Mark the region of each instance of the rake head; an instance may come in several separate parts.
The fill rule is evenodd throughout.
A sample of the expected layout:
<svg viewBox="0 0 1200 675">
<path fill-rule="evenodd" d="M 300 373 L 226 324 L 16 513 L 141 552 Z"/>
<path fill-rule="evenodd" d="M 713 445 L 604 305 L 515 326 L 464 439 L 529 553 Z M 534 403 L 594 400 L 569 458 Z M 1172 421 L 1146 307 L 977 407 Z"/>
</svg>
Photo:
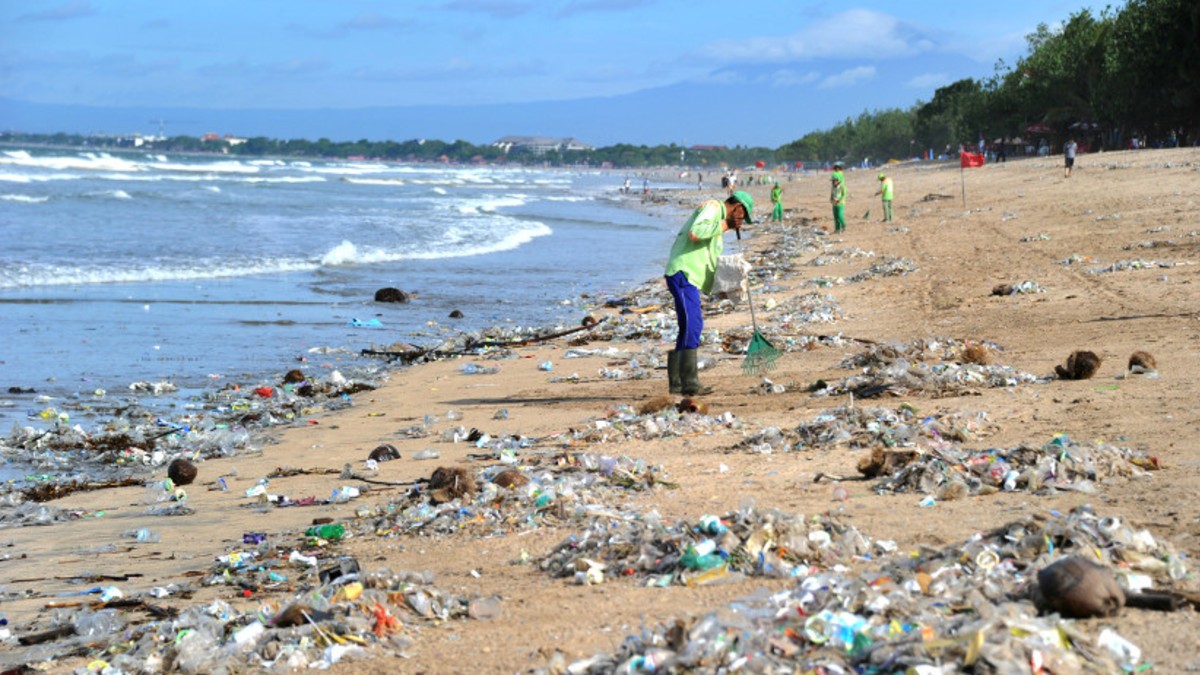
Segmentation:
<svg viewBox="0 0 1200 675">
<path fill-rule="evenodd" d="M 756 330 L 747 349 L 746 356 L 742 365 L 743 374 L 756 375 L 773 369 L 781 352 L 771 344 L 761 333 Z"/>
</svg>

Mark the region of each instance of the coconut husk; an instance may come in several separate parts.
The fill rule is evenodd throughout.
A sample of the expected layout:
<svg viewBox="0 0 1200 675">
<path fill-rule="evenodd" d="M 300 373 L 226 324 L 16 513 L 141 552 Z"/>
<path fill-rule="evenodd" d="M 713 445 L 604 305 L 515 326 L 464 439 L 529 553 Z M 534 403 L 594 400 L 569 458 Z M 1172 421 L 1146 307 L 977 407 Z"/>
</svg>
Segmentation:
<svg viewBox="0 0 1200 675">
<path fill-rule="evenodd" d="M 1056 612 L 1063 616 L 1074 618 L 1105 617 L 1115 616 L 1125 604 L 1125 594 L 1108 568 L 1081 557 L 1068 556 L 1037 572 L 1037 584 L 1032 596 L 1036 604 L 1042 612 Z"/>
<path fill-rule="evenodd" d="M 1055 366 L 1055 372 L 1060 379 L 1077 380 L 1090 379 L 1098 370 L 1102 362 L 1101 358 L 1092 351 L 1073 351 L 1069 356 L 1065 366 Z"/>
<path fill-rule="evenodd" d="M 516 469 L 505 469 L 492 478 L 492 482 L 498 486 L 505 488 L 513 488 L 522 486 L 527 484 L 529 480 L 526 476 Z"/>
<path fill-rule="evenodd" d="M 307 379 L 303 371 L 296 369 L 292 369 L 287 372 L 283 378 L 283 382 L 286 384 L 292 384 L 302 382 Z"/>
<path fill-rule="evenodd" d="M 168 477 L 173 481 L 175 485 L 189 485 L 194 481 L 198 473 L 197 467 L 191 462 L 182 458 L 176 458 L 168 465 Z"/>
<path fill-rule="evenodd" d="M 467 495 L 473 495 L 476 491 L 476 484 L 474 478 L 467 470 L 460 467 L 438 467 L 433 473 L 428 483 L 431 499 L 435 504 L 452 501 Z"/>
<path fill-rule="evenodd" d="M 917 452 L 910 450 L 890 450 L 880 446 L 875 446 L 869 456 L 862 458 L 857 465 L 857 470 L 867 478 L 873 478 L 883 475 L 891 475 L 912 463 L 918 456 Z"/>
<path fill-rule="evenodd" d="M 642 403 L 638 408 L 638 415 L 645 415 L 657 413 L 668 408 L 674 407 L 675 403 L 671 396 L 664 395 L 654 397 Z"/>
<path fill-rule="evenodd" d="M 963 363 L 982 365 L 989 365 L 992 360 L 992 350 L 986 346 L 976 343 L 970 343 L 965 346 L 962 351 L 960 357 Z"/>
</svg>

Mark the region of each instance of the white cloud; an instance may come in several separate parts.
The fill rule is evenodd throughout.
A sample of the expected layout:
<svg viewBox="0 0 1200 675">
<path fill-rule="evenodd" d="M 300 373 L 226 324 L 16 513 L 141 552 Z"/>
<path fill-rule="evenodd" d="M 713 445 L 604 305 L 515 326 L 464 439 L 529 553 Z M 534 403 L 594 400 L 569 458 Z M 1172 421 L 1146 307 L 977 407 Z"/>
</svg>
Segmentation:
<svg viewBox="0 0 1200 675">
<path fill-rule="evenodd" d="M 937 48 L 937 40 L 925 29 L 891 15 L 864 9 L 852 9 L 808 24 L 792 34 L 779 37 L 760 37 L 741 40 L 722 40 L 711 43 L 702 50 L 708 57 L 725 62 L 779 62 L 833 58 L 897 58 L 931 51 Z"/>
<path fill-rule="evenodd" d="M 876 68 L 873 66 L 860 66 L 854 68 L 848 69 L 836 74 L 827 77 L 817 86 L 823 89 L 847 87 L 852 86 L 862 81 L 874 78 L 876 74 Z"/>
<path fill-rule="evenodd" d="M 945 73 L 927 73 L 919 75 L 909 80 L 905 86 L 910 88 L 925 89 L 940 87 L 950 82 L 950 77 Z"/>
<path fill-rule="evenodd" d="M 816 71 L 810 71 L 802 73 L 789 69 L 780 69 L 771 74 L 769 81 L 771 86 L 776 87 L 791 87 L 809 84 L 818 80 L 820 76 Z"/>
</svg>

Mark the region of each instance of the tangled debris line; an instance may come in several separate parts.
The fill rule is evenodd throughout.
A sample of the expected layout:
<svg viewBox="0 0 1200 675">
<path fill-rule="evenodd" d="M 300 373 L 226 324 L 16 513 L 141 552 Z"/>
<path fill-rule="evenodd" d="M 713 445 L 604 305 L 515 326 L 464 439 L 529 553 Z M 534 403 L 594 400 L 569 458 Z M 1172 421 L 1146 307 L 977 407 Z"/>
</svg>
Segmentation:
<svg viewBox="0 0 1200 675">
<path fill-rule="evenodd" d="M 1086 272 L 1091 275 L 1095 275 L 1130 270 L 1150 269 L 1161 268 L 1172 268 L 1182 263 L 1168 261 L 1146 260 L 1137 259 L 1135 260 L 1127 260 L 1115 262 L 1107 266 L 1090 269 Z"/>
<path fill-rule="evenodd" d="M 232 387 L 206 392 L 189 406 L 190 412 L 164 420 L 133 401 L 120 409 L 120 414 L 91 430 L 70 422 L 66 412 L 87 409 L 85 400 L 64 401 L 40 415 L 52 424 L 46 429 L 15 425 L 7 437 L 0 438 L 0 450 L 10 465 L 28 468 L 30 474 L 25 479 L 0 483 L 0 494 L 16 491 L 35 501 L 58 498 L 73 491 L 131 485 L 180 458 L 191 460 L 259 453 L 269 428 L 290 425 L 317 413 L 341 409 L 352 404 L 351 394 L 375 389 L 383 375 L 379 368 L 366 368 L 353 380 L 334 370 L 325 378 L 308 377 L 298 370 L 289 373 L 282 384 L 262 384 L 256 387 Z"/>
<path fill-rule="evenodd" d="M 748 576 L 777 577 L 803 577 L 839 564 L 846 564 L 871 552 L 873 543 L 856 529 L 826 514 L 807 519 L 798 514 L 786 514 L 777 510 L 759 511 L 749 502 L 739 510 L 720 517 L 707 514 L 696 521 L 663 522 L 657 512 L 596 512 L 581 533 L 573 533 L 536 562 L 540 569 L 554 577 L 571 579 L 579 585 L 594 585 L 622 578 L 636 578 L 641 585 L 664 587 L 674 585 L 695 586 L 729 582 Z M 882 546 L 895 548 L 889 541 Z"/>
<path fill-rule="evenodd" d="M 1067 491 L 1091 494 L 1097 492 L 1096 485 L 1118 479 L 1149 477 L 1151 472 L 1160 469 L 1159 459 L 1144 452 L 1099 441 L 1082 444 L 1061 433 L 1041 446 L 1024 445 L 1005 449 L 968 450 L 947 442 L 929 443 L 926 448 L 906 450 L 901 453 L 875 448 L 871 455 L 860 462 L 859 470 L 870 478 L 886 473 L 874 486 L 878 493 L 900 493 L 915 492 L 933 496 L 941 501 L 1005 491 L 1024 491 L 1041 494 L 1057 491 Z"/>
<path fill-rule="evenodd" d="M 1121 524 L 1119 518 L 1099 518 L 1086 506 L 1065 515 L 1031 516 L 942 549 L 897 552 L 859 570 L 836 568 L 800 576 L 792 589 L 778 592 L 762 590 L 702 616 L 685 618 L 628 637 L 613 654 L 601 654 L 566 665 L 568 672 L 582 674 L 651 670 L 666 672 L 731 672 L 751 668 L 753 672 L 908 673 L 979 672 L 1117 672 L 1134 670 L 1141 662 L 1140 649 L 1111 628 L 1089 628 L 1052 614 L 1041 615 L 1029 596 L 1037 570 L 1075 551 L 1122 570 L 1125 585 L 1178 584 L 1188 570 L 1181 555 L 1149 534 Z"/>
</svg>

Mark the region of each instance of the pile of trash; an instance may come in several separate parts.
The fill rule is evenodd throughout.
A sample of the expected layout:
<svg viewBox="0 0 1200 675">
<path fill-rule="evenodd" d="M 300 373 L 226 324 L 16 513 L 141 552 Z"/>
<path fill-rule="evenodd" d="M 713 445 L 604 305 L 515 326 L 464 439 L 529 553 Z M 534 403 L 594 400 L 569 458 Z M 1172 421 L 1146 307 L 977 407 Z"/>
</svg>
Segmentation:
<svg viewBox="0 0 1200 675">
<path fill-rule="evenodd" d="M 115 587 L 106 588 L 99 600 L 74 611 L 61 611 L 44 630 L 20 635 L 25 663 L 49 662 L 70 656 L 89 654 L 88 672 L 168 672 L 201 673 L 226 671 L 324 669 L 340 662 L 379 656 L 381 651 L 401 656 L 418 630 L 450 621 L 493 620 L 503 613 L 503 603 L 497 596 L 467 598 L 436 588 L 432 572 L 394 572 L 384 567 L 366 574 L 351 556 L 320 557 L 319 549 L 307 555 L 293 548 L 290 555 L 258 541 L 250 548 L 238 548 L 221 557 L 201 584 L 235 586 L 250 607 L 240 608 L 220 599 L 178 610 L 172 598 L 189 599 L 197 589 L 171 585 L 128 596 Z M 247 543 L 261 535 L 246 534 Z"/>
<path fill-rule="evenodd" d="M 895 550 L 894 542 L 873 542 L 856 529 L 827 514 L 806 519 L 801 514 L 787 514 L 777 510 L 758 511 L 750 500 L 738 510 L 721 516 L 706 515 L 694 521 L 663 522 L 656 510 L 648 513 L 607 511 L 594 514 L 581 533 L 573 533 L 536 562 L 541 569 L 555 578 L 568 578 L 581 585 L 593 585 L 623 578 L 635 578 L 641 585 L 663 587 L 674 585 L 695 586 L 730 582 L 749 576 L 776 577 L 802 577 L 870 555 L 873 550 Z"/>
<path fill-rule="evenodd" d="M 280 384 L 261 384 L 256 387 L 230 387 L 205 393 L 187 405 L 187 412 L 168 418 L 160 417 L 134 400 L 119 406 L 120 414 L 89 430 L 77 423 L 72 425 L 64 411 L 87 405 L 83 401 L 59 402 L 54 415 L 40 415 L 51 423 L 47 429 L 15 425 L 7 436 L 0 439 L 0 450 L 9 465 L 29 471 L 25 479 L 0 483 L 0 494 L 29 490 L 33 487 L 66 489 L 74 485 L 113 486 L 146 477 L 178 458 L 194 460 L 260 452 L 266 431 L 275 426 L 296 424 L 301 418 L 351 406 L 353 393 L 376 389 L 384 373 L 378 368 L 363 368 L 360 379 L 350 379 L 333 370 L 326 378 L 308 377 L 298 370 L 291 371 Z"/>
<path fill-rule="evenodd" d="M 924 449 L 904 453 L 905 457 L 889 458 L 887 452 L 878 452 L 860 464 L 860 470 L 869 475 L 879 475 L 874 470 L 865 470 L 873 464 L 891 469 L 874 487 L 878 493 L 916 492 L 944 500 L 994 493 L 1001 490 L 1038 493 L 1060 491 L 1096 493 L 1098 484 L 1118 478 L 1148 477 L 1160 467 L 1158 459 L 1144 452 L 1099 441 L 1081 444 L 1061 433 L 1040 447 L 1025 445 L 1004 449 L 968 450 L 947 442 L 927 443 Z"/>
<path fill-rule="evenodd" d="M 989 362 L 1003 349 L 993 343 L 942 339 L 919 339 L 907 344 L 896 345 L 876 344 L 842 362 L 844 368 L 860 369 L 861 373 L 815 388 L 814 394 L 818 396 L 854 395 L 859 398 L 868 398 L 886 393 L 896 395 L 919 393 L 929 395 L 954 395 L 970 389 L 1004 387 L 1049 381 L 1049 377 L 1039 377 L 1008 366 L 994 365 Z"/>
<path fill-rule="evenodd" d="M 674 487 L 658 467 L 648 466 L 645 461 L 623 456 L 612 456 L 588 452 L 558 454 L 534 465 L 492 465 L 472 474 L 463 469 L 438 469 L 431 480 L 415 486 L 404 498 L 359 510 L 357 527 L 365 534 L 386 537 L 418 535 L 431 536 L 460 533 L 478 536 L 494 536 L 592 518 L 593 513 L 608 511 L 610 504 L 622 500 L 630 492 Z M 438 471 L 450 472 L 453 481 L 439 481 Z"/>
<path fill-rule="evenodd" d="M 937 411 L 926 415 L 910 404 L 905 403 L 895 408 L 847 405 L 820 413 L 810 421 L 803 422 L 793 429 L 767 427 L 745 436 L 735 448 L 762 454 L 796 451 L 812 448 L 846 447 L 850 449 L 912 447 L 921 442 L 963 441 L 985 437 L 997 428 L 985 412 L 953 411 Z"/>
<path fill-rule="evenodd" d="M 865 270 L 846 278 L 847 283 L 855 283 L 878 277 L 885 277 L 905 275 L 916 271 L 917 267 L 915 262 L 909 259 L 886 256 L 881 261 L 872 265 Z"/>
<path fill-rule="evenodd" d="M 1014 284 L 999 284 L 993 288 L 992 295 L 1003 296 L 1023 294 L 1037 294 L 1046 292 L 1045 288 L 1041 286 L 1038 282 L 1031 280 L 1027 280 Z"/>
<path fill-rule="evenodd" d="M 806 264 L 812 266 L 824 266 L 841 263 L 846 260 L 866 257 L 869 258 L 877 256 L 874 252 L 864 250 L 858 247 L 853 248 L 823 253 Z"/>
<path fill-rule="evenodd" d="M 1121 571 L 1120 581 L 1129 590 L 1175 585 L 1188 573 L 1184 557 L 1143 530 L 1135 531 L 1115 517 L 1100 518 L 1086 505 L 1066 514 L 1033 515 L 944 548 L 896 552 L 858 570 L 842 567 L 798 575 L 794 589 L 774 592 L 765 589 L 702 616 L 683 619 L 627 637 L 615 653 L 598 655 L 565 666 L 570 673 L 635 672 L 731 672 L 746 668 L 755 672 L 908 673 L 935 675 L 946 672 L 1128 672 L 1141 666 L 1140 649 L 1111 628 L 1090 629 L 1053 613 L 1040 615 L 1030 596 L 1037 571 L 1075 551 Z"/>
</svg>

